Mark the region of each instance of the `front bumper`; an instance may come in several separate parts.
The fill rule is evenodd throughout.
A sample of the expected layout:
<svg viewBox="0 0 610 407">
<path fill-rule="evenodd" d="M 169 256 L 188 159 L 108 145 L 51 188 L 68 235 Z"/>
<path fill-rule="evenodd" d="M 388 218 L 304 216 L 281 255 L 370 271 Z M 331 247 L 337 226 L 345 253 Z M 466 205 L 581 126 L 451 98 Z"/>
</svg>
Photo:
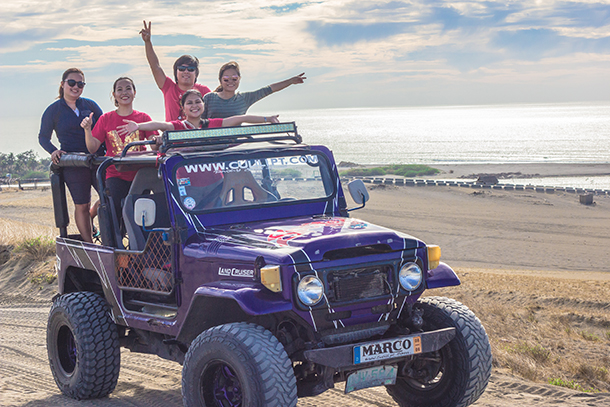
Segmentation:
<svg viewBox="0 0 610 407">
<path fill-rule="evenodd" d="M 437 351 L 443 347 L 455 337 L 455 328 L 451 327 L 432 331 L 374 341 L 351 344 L 304 351 L 304 358 L 313 363 L 342 371 L 357 369 L 379 362 L 388 363 L 396 362 L 408 356 Z"/>
</svg>

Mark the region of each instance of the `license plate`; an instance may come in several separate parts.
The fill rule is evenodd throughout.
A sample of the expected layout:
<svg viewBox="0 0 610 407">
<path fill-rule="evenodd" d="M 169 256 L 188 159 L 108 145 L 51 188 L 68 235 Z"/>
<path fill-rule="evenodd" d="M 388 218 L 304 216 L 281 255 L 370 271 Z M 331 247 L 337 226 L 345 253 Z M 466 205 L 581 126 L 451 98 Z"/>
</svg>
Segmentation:
<svg viewBox="0 0 610 407">
<path fill-rule="evenodd" d="M 389 366 L 378 366 L 360 370 L 352 373 L 347 376 L 345 391 L 346 394 L 353 391 L 366 388 L 384 385 L 394 385 L 396 381 L 397 371 L 397 367 L 388 365 Z"/>
<path fill-rule="evenodd" d="M 353 358 L 354 364 L 357 364 L 369 362 L 389 359 L 411 355 L 423 352 L 422 351 L 421 342 L 421 337 L 419 336 L 408 338 L 403 338 L 383 340 L 360 345 L 354 346 L 353 351 Z"/>
</svg>

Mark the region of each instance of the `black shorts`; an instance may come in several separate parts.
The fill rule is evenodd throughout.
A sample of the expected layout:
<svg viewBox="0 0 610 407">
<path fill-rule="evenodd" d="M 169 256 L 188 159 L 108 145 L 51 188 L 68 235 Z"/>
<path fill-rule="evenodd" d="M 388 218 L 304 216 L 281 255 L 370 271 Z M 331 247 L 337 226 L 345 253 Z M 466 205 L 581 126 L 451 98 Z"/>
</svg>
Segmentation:
<svg viewBox="0 0 610 407">
<path fill-rule="evenodd" d="M 106 187 L 113 201 L 115 213 L 119 221 L 122 217 L 122 202 L 128 194 L 132 181 L 127 181 L 117 177 L 106 178 Z"/>
<path fill-rule="evenodd" d="M 86 204 L 91 202 L 91 188 L 93 186 L 97 190 L 96 176 L 95 175 L 97 171 L 82 167 L 64 167 L 63 172 L 64 180 L 71 194 L 74 204 Z"/>
</svg>

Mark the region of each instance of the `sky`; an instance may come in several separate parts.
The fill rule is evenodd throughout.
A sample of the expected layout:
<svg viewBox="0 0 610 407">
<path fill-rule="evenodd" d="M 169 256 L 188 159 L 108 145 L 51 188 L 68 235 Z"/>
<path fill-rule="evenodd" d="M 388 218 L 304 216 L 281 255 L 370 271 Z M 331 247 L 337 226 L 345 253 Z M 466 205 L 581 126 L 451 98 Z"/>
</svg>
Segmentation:
<svg viewBox="0 0 610 407">
<path fill-rule="evenodd" d="M 87 84 L 83 96 L 94 99 L 104 111 L 112 110 L 111 87 L 117 76 L 129 76 L 135 81 L 137 92 L 134 108 L 149 113 L 154 120 L 164 120 L 162 96 L 153 79 L 145 57 L 143 41 L 138 33 L 144 20 L 152 22 L 152 41 L 166 74 L 170 75 L 174 60 L 182 54 L 193 54 L 201 61 L 198 81 L 214 89 L 218 83 L 218 68 L 231 59 L 240 63 L 242 76 L 240 91 L 254 90 L 305 71 L 306 84 L 293 86 L 254 105 L 249 113 L 269 114 L 300 109 L 542 103 L 610 101 L 610 1 L 388 1 L 338 0 L 302 2 L 268 0 L 260 1 L 89 0 L 85 1 L 13 0 L 0 2 L 0 152 L 20 152 L 31 148 L 42 155 L 37 140 L 41 114 L 57 95 L 62 72 L 71 66 L 84 70 Z"/>
</svg>

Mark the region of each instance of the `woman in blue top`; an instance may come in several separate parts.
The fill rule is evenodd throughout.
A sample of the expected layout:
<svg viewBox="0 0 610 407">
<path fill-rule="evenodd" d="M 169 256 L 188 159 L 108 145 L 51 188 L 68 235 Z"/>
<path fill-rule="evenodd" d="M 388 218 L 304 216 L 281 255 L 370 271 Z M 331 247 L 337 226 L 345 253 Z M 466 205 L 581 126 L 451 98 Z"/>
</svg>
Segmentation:
<svg viewBox="0 0 610 407">
<path fill-rule="evenodd" d="M 59 163 L 61 155 L 67 152 L 77 152 L 88 153 L 85 141 L 84 129 L 80 125 L 83 119 L 93 113 L 94 124 L 103 113 L 99 106 L 92 100 L 81 97 L 85 84 L 84 74 L 80 69 L 70 68 L 63 73 L 60 85 L 58 100 L 51 104 L 43 113 L 39 135 L 39 144 L 50 153 L 53 163 Z M 95 179 L 95 172 L 87 168 L 67 167 L 63 170 L 65 180 L 75 205 L 75 222 L 83 240 L 87 242 L 92 242 L 91 186 L 96 186 Z M 60 144 L 59 150 L 51 141 L 53 130 Z"/>
</svg>

